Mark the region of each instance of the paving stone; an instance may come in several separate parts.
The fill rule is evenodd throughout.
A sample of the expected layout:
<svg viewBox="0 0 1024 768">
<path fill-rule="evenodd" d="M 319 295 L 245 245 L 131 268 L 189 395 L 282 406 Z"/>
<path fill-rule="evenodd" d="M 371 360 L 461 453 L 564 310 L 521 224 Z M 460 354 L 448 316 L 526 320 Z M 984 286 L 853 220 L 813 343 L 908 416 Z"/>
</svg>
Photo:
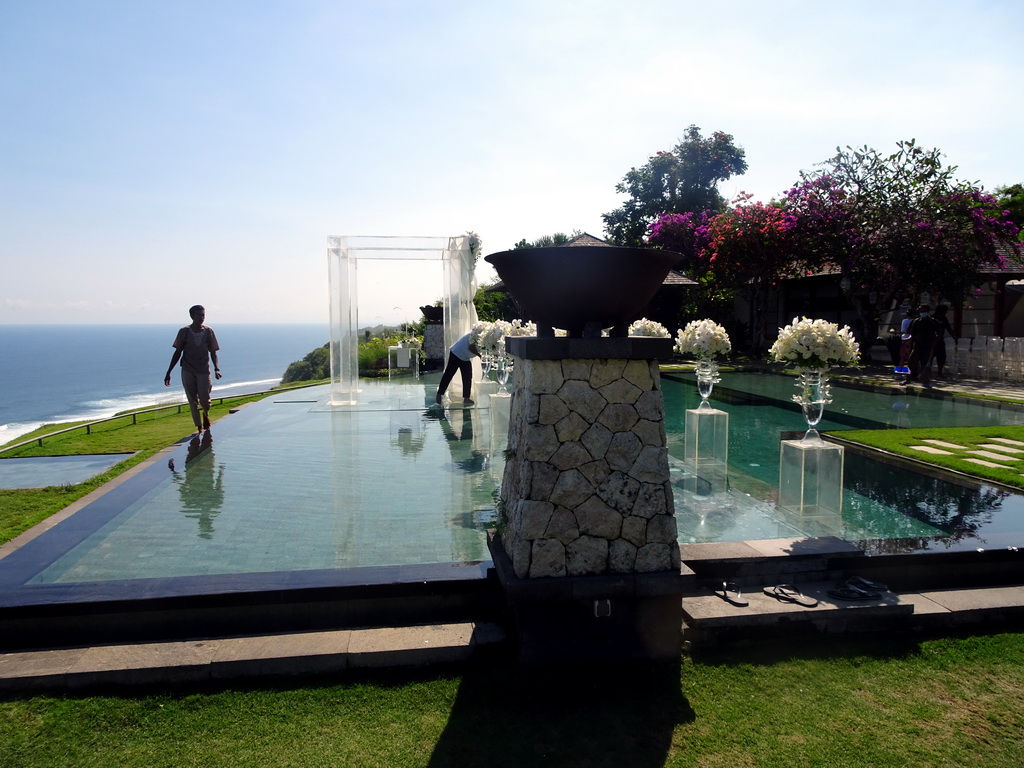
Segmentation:
<svg viewBox="0 0 1024 768">
<path fill-rule="evenodd" d="M 952 452 L 928 445 L 910 445 L 911 449 L 931 454 L 940 455 L 953 455 Z"/>
<path fill-rule="evenodd" d="M 133 645 L 92 647 L 87 649 L 68 671 L 68 687 L 82 687 L 101 683 L 133 685 L 168 682 L 201 681 L 209 678 L 211 664 L 216 648 L 216 641 L 182 641 L 184 642 L 144 643 Z"/>
<path fill-rule="evenodd" d="M 81 658 L 86 649 L 64 649 L 60 650 L 35 651 L 16 653 L 0 653 L 0 690 L 11 687 L 11 683 L 20 680 L 27 680 L 61 677 Z"/>
<path fill-rule="evenodd" d="M 922 442 L 956 451 L 960 451 L 965 450 L 965 446 L 959 445 L 936 439 L 923 439 Z"/>
<path fill-rule="evenodd" d="M 467 659 L 470 653 L 474 626 L 468 623 L 458 624 L 410 627 L 368 629 L 353 632 L 349 644 L 349 663 L 352 668 L 372 668 L 394 666 L 398 664 L 424 664 L 452 662 Z"/>
<path fill-rule="evenodd" d="M 1024 449 L 1009 446 L 996 443 L 990 443 L 986 444 L 981 444 L 977 446 L 983 449 L 1003 452 L 1013 454 L 1024 454 Z"/>
<path fill-rule="evenodd" d="M 295 674 L 305 674 L 346 669 L 351 630 L 326 632 L 316 632 L 282 635 L 229 638 L 218 641 L 212 662 L 212 676 L 216 678 L 247 676 Z"/>
<path fill-rule="evenodd" d="M 1007 456 L 1004 454 L 999 454 L 988 451 L 978 450 L 971 450 L 965 452 L 983 458 L 997 461 L 1010 462 L 1019 461 L 1014 457 Z"/>
<path fill-rule="evenodd" d="M 998 464 L 980 459 L 970 458 L 963 459 L 968 462 L 991 468 L 996 468 L 1007 469 L 1010 468 L 1003 464 Z"/>
<path fill-rule="evenodd" d="M 1004 443 L 1008 445 L 1018 446 L 1024 449 L 1024 442 L 1015 440 L 1008 438 L 996 437 L 990 439 L 995 442 Z"/>
<path fill-rule="evenodd" d="M 952 612 L 969 612 L 982 610 L 1005 609 L 1013 609 L 1024 611 L 1024 586 L 1013 586 L 972 589 L 924 591 L 920 594 L 935 603 Z"/>
</svg>

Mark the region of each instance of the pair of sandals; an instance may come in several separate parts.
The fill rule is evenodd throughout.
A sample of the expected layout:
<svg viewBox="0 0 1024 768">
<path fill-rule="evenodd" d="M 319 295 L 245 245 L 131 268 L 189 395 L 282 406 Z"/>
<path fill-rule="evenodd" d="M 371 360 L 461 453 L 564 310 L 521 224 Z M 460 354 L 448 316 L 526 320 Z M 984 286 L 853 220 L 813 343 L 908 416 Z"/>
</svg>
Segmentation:
<svg viewBox="0 0 1024 768">
<path fill-rule="evenodd" d="M 850 601 L 876 600 L 881 598 L 881 593 L 888 592 L 888 586 L 859 576 L 850 578 L 828 591 L 829 596 L 839 600 Z"/>
<path fill-rule="evenodd" d="M 784 602 L 787 602 L 809 608 L 818 606 L 818 601 L 801 593 L 798 588 L 791 584 L 781 584 L 764 588 L 764 594 Z M 716 595 L 733 605 L 740 607 L 745 607 L 749 605 L 749 601 L 744 597 L 736 584 L 732 582 L 723 582 L 722 588 L 714 591 Z"/>
<path fill-rule="evenodd" d="M 828 595 L 835 599 L 846 601 L 878 600 L 882 593 L 889 591 L 886 585 L 859 576 L 850 578 L 833 589 L 828 590 Z M 784 602 L 788 602 L 808 608 L 812 608 L 818 605 L 818 600 L 805 595 L 793 584 L 781 584 L 763 588 L 764 594 Z M 746 608 L 750 602 L 744 597 L 736 584 L 732 582 L 723 582 L 721 589 L 715 591 L 716 595 L 733 605 Z"/>
</svg>

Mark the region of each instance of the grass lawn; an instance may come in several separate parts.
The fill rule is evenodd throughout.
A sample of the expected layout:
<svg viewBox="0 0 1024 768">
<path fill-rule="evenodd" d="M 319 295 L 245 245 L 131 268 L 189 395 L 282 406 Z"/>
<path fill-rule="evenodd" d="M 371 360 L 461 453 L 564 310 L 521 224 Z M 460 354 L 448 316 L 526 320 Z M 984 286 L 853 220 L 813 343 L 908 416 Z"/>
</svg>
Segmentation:
<svg viewBox="0 0 1024 768">
<path fill-rule="evenodd" d="M 174 408 L 138 415 L 134 425 L 131 414 L 90 427 L 90 434 L 83 429 L 47 438 L 41 447 L 36 443 L 13 450 L 0 449 L 0 457 L 9 458 L 116 453 L 130 453 L 134 455 L 93 479 L 81 484 L 24 490 L 0 490 L 0 544 L 9 540 L 161 450 L 187 437 L 195 431 L 188 408 L 184 406 L 180 413 Z M 229 410 L 247 402 L 261 399 L 264 394 L 225 399 L 211 408 L 211 421 L 227 414 Z M 68 423 L 48 425 L 17 439 L 15 443 L 51 433 L 73 425 Z"/>
<path fill-rule="evenodd" d="M 836 432 L 834 436 L 903 456 L 1019 488 L 1024 487 L 1024 426 L 987 426 L 963 428 L 913 428 L 894 430 L 857 430 Z M 1002 462 L 967 452 L 977 450 L 992 454 L 999 454 L 1001 450 L 986 446 L 1001 445 L 1007 460 Z M 963 451 L 926 442 L 935 440 L 952 445 L 962 446 Z M 993 464 L 1004 464 L 1005 467 L 991 467 L 968 459 L 977 459 Z M 920 451 L 919 446 L 928 446 L 943 453 Z"/>
<path fill-rule="evenodd" d="M 1018 768 L 1024 760 L 1024 634 L 1008 633 L 907 643 L 892 640 L 859 646 L 806 647 L 801 651 L 683 660 L 682 665 L 604 666 L 599 668 L 522 670 L 502 662 L 455 671 L 376 675 L 372 678 L 327 680 L 304 684 L 114 696 L 42 696 L 0 699 L 0 767 L 104 766 L 157 768 L 161 766 L 376 766 L 394 768 L 405 766 L 575 766 L 590 768 L 677 766 L 870 768 L 967 765 Z"/>
</svg>

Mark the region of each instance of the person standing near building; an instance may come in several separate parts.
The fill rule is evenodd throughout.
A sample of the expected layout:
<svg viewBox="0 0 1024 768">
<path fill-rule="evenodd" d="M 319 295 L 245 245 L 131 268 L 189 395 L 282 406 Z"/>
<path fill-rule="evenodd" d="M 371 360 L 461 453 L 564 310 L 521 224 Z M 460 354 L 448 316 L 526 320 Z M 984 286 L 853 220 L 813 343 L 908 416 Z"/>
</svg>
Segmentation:
<svg viewBox="0 0 1024 768">
<path fill-rule="evenodd" d="M 935 351 L 935 361 L 938 376 L 944 376 L 944 368 L 946 361 L 945 334 L 948 333 L 955 343 L 957 339 L 947 316 L 948 309 L 948 305 L 939 305 L 934 312 L 933 316 L 939 324 L 939 336 L 936 342 Z"/>
<path fill-rule="evenodd" d="M 174 352 L 164 380 L 165 386 L 170 386 L 172 369 L 181 361 L 181 380 L 189 405 L 193 421 L 199 433 L 210 428 L 209 412 L 211 405 L 212 380 L 210 366 L 212 360 L 215 378 L 220 379 L 222 375 L 218 365 L 217 353 L 219 345 L 213 329 L 203 324 L 205 319 L 205 308 L 199 304 L 188 309 L 192 322 L 179 330 L 172 345 Z"/>
<path fill-rule="evenodd" d="M 938 320 L 931 316 L 929 305 L 922 304 L 918 308 L 918 316 L 910 325 L 911 349 L 908 361 L 911 382 L 919 380 L 928 387 L 930 380 L 931 368 L 936 342 L 941 336 L 942 329 Z"/>
</svg>

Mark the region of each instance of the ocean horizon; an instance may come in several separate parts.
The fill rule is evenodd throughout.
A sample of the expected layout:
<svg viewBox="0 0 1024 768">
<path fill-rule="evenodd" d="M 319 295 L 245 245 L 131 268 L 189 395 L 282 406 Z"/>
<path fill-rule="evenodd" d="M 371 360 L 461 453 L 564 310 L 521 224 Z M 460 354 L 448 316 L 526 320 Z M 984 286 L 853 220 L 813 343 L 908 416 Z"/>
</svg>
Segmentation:
<svg viewBox="0 0 1024 768">
<path fill-rule="evenodd" d="M 133 325 L 102 324 L 68 325 L 0 325 L 0 444 L 8 443 L 44 424 L 101 419 L 125 410 L 185 401 L 176 369 L 167 388 L 162 382 L 173 353 L 172 342 L 180 325 L 157 324 Z M 208 324 L 215 330 L 221 349 L 218 354 L 223 379 L 214 381 L 215 397 L 265 390 L 279 383 L 288 365 L 329 342 L 329 323 L 315 324 Z"/>
</svg>

